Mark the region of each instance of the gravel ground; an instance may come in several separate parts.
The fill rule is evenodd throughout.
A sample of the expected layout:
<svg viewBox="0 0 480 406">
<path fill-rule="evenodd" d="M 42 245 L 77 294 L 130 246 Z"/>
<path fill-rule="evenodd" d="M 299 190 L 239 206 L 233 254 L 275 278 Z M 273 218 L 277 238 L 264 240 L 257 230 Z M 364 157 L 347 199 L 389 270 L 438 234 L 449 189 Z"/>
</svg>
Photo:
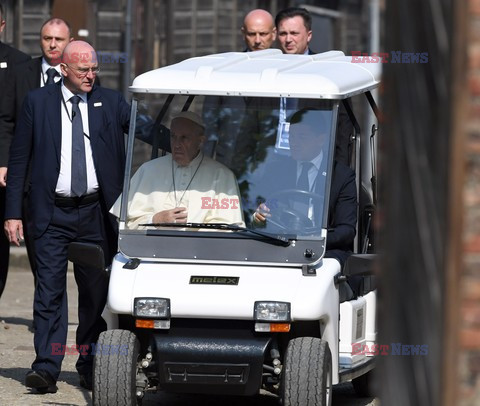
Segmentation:
<svg viewBox="0 0 480 406">
<path fill-rule="evenodd" d="M 33 345 L 32 318 L 33 278 L 30 272 L 20 268 L 10 270 L 6 287 L 0 302 L 0 405 L 19 405 L 23 406 L 50 405 L 91 405 L 91 392 L 85 390 L 79 386 L 78 376 L 75 369 L 76 355 L 66 355 L 62 366 L 62 370 L 57 385 L 59 389 L 57 393 L 41 395 L 32 392 L 23 385 L 24 377 L 30 366 L 35 356 Z M 143 406 L 163 405 L 180 406 L 220 406 L 253 405 L 278 406 L 277 398 L 265 392 L 254 398 L 240 398 L 167 394 L 159 392 L 145 395 Z M 333 402 L 333 406 L 379 406 L 380 402 L 376 399 L 370 398 L 357 398 L 350 383 L 335 386 Z M 77 303 L 76 287 L 73 274 L 69 271 L 68 284 L 69 306 L 69 330 L 67 345 L 75 344 L 75 331 L 78 323 L 77 314 Z"/>
</svg>

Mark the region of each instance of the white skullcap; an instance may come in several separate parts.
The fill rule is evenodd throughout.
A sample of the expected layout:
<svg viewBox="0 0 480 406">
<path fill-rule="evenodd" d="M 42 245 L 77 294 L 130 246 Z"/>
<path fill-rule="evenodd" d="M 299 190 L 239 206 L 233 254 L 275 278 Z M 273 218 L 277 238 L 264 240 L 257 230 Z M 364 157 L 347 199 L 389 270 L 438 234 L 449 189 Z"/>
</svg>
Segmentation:
<svg viewBox="0 0 480 406">
<path fill-rule="evenodd" d="M 178 118 L 183 118 L 191 121 L 200 126 L 204 130 L 205 130 L 205 126 L 200 116 L 197 114 L 193 112 L 189 111 L 182 111 L 173 117 L 172 121 Z"/>
</svg>

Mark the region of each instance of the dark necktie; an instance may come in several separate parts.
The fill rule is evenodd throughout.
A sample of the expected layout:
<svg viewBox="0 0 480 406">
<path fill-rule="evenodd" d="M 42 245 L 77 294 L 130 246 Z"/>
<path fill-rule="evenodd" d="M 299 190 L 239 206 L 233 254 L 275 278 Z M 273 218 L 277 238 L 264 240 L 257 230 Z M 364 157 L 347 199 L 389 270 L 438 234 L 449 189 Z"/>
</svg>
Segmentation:
<svg viewBox="0 0 480 406">
<path fill-rule="evenodd" d="M 47 80 L 46 85 L 54 84 L 55 83 L 54 79 L 58 74 L 57 70 L 53 68 L 49 68 L 46 72 L 47 74 Z"/>
<path fill-rule="evenodd" d="M 87 174 L 86 169 L 85 146 L 82 119 L 79 107 L 80 97 L 75 95 L 71 98 L 72 108 L 72 150 L 71 183 L 71 191 L 73 196 L 81 196 L 85 194 L 87 190 Z"/>
</svg>

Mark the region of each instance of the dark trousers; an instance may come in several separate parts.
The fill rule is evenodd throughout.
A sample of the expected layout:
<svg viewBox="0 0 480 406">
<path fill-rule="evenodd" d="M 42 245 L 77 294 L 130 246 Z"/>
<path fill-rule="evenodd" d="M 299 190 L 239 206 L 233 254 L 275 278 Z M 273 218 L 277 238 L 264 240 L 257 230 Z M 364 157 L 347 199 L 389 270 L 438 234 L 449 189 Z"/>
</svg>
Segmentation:
<svg viewBox="0 0 480 406">
<path fill-rule="evenodd" d="M 0 219 L 1 223 L 0 242 L 0 298 L 2 294 L 6 283 L 8 271 L 9 259 L 9 242 L 3 230 L 4 221 L 5 203 L 5 196 L 6 188 L 0 186 Z"/>
<path fill-rule="evenodd" d="M 64 355 L 61 349 L 66 342 L 68 325 L 68 315 L 66 283 L 68 245 L 72 242 L 86 242 L 99 244 L 107 252 L 103 214 L 98 201 L 84 206 L 76 207 L 59 207 L 55 206 L 52 219 L 45 233 L 35 240 L 35 253 L 37 268 L 37 281 L 34 302 L 34 320 L 36 327 L 34 337 L 36 357 L 31 369 L 48 371 L 56 381 L 59 376 Z M 74 265 L 74 274 L 79 293 L 78 304 L 78 313 L 79 323 L 76 335 L 76 344 L 82 349 L 88 348 L 87 353 L 81 350 L 76 365 L 77 371 L 81 374 L 91 372 L 93 366 L 92 343 L 96 343 L 99 335 L 107 326 L 101 315 L 106 303 L 108 287 L 108 276 L 106 271 Z"/>
<path fill-rule="evenodd" d="M 6 283 L 8 272 L 9 262 L 10 244 L 3 230 L 4 220 L 5 202 L 6 188 L 0 187 L 0 223 L 2 227 L 0 234 L 0 298 L 2 294 Z M 32 236 L 33 225 L 32 220 L 29 214 L 28 197 L 26 193 L 23 202 L 23 222 L 24 240 L 31 269 L 36 284 L 36 266 L 34 252 L 34 239 Z"/>
</svg>

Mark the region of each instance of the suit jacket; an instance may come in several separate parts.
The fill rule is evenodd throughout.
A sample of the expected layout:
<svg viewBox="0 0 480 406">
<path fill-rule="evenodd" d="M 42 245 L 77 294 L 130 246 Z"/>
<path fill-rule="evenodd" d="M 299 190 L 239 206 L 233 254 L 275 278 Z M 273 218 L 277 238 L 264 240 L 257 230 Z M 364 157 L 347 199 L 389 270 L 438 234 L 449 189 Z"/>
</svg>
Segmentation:
<svg viewBox="0 0 480 406">
<path fill-rule="evenodd" d="M 352 142 L 350 138 L 351 134 L 353 134 L 353 123 L 351 122 L 346 109 L 343 104 L 341 101 L 339 105 L 338 115 L 336 137 L 335 159 L 340 162 L 348 166 L 350 163 L 352 152 Z M 312 55 L 317 54 L 308 47 L 308 55 Z M 346 99 L 346 101 L 349 105 L 351 109 L 352 106 L 351 99 Z"/>
<path fill-rule="evenodd" d="M 0 128 L 5 127 L 9 129 L 11 139 L 12 135 L 13 137 L 16 120 L 20 113 L 23 101 L 28 92 L 40 87 L 40 79 L 42 58 L 38 57 L 18 65 L 15 70 L 12 80 L 8 85 L 7 92 L 7 105 L 5 110 L 0 119 Z"/>
<path fill-rule="evenodd" d="M 340 250 L 346 252 L 350 252 L 353 247 L 353 243 L 356 232 L 357 210 L 357 194 L 354 171 L 340 162 L 335 161 L 330 189 L 328 217 L 327 250 Z M 265 178 L 262 182 L 268 206 L 268 196 L 272 193 L 283 190 L 296 188 L 297 176 L 296 161 L 290 158 L 286 158 L 280 160 L 267 169 Z M 321 167 L 317 175 L 313 193 L 322 194 L 325 189 L 325 168 Z"/>
<path fill-rule="evenodd" d="M 5 219 L 22 219 L 22 199 L 29 161 L 31 160 L 31 189 L 30 198 L 35 238 L 41 236 L 48 226 L 52 216 L 55 198 L 55 191 L 60 169 L 61 137 L 61 104 L 62 96 L 60 84 L 54 84 L 34 90 L 27 95 L 17 122 L 15 134 L 10 151 Z M 125 161 L 125 140 L 124 133 L 128 131 L 130 112 L 129 106 L 119 92 L 95 86 L 87 96 L 88 102 L 89 128 L 93 159 L 100 188 L 101 202 L 106 214 L 122 191 Z"/>
<path fill-rule="evenodd" d="M 14 74 L 20 63 L 30 60 L 30 57 L 22 52 L 5 44 L 0 41 L 0 90 L 2 88 L 0 102 L 0 167 L 4 167 L 7 166 L 8 158 L 8 153 L 11 141 L 11 136 L 13 132 L 13 124 L 2 124 L 4 118 L 10 109 L 10 104 L 12 100 L 10 85 L 13 81 Z"/>
</svg>

